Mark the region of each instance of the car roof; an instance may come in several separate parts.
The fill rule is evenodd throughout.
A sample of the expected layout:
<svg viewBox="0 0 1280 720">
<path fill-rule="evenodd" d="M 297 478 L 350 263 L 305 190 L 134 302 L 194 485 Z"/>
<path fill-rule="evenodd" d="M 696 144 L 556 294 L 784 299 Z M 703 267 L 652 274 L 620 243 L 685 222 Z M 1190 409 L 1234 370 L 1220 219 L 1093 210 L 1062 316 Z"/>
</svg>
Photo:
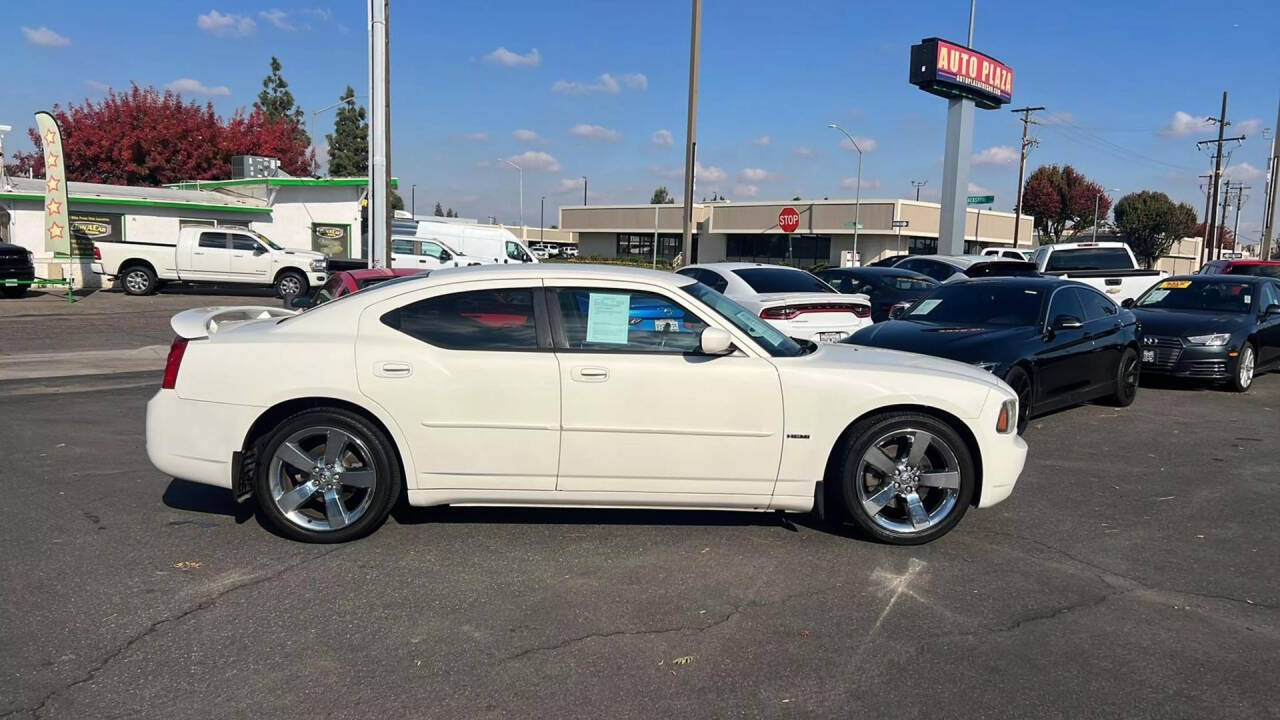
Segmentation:
<svg viewBox="0 0 1280 720">
<path fill-rule="evenodd" d="M 1243 259 L 1223 259 L 1222 261 L 1227 263 L 1231 266 L 1275 266 L 1280 265 L 1280 260 Z"/>
<path fill-rule="evenodd" d="M 967 268 L 980 263 L 1003 262 L 1018 262 L 1007 258 L 1002 258 L 998 256 L 968 254 L 956 255 L 927 254 L 929 255 L 914 255 L 909 257 L 913 258 L 926 259 L 942 262 L 963 269 Z"/>
<path fill-rule="evenodd" d="M 817 272 L 822 273 L 838 272 L 854 274 L 879 275 L 932 279 L 926 275 L 910 270 L 902 268 L 889 266 L 861 266 L 859 267 L 846 267 L 828 268 Z"/>
<path fill-rule="evenodd" d="M 422 278 L 423 282 L 442 283 L 463 280 L 551 279 L 614 280 L 643 282 L 675 288 L 691 284 L 693 279 L 669 272 L 617 265 L 578 263 L 508 263 L 433 270 L 427 277 Z"/>
<path fill-rule="evenodd" d="M 797 268 L 789 266 L 764 263 L 738 262 L 715 262 L 711 263 L 702 263 L 694 264 L 682 267 L 679 269 L 694 268 L 703 268 L 730 271 L 745 269 L 772 268 L 805 272 L 801 268 Z"/>
<path fill-rule="evenodd" d="M 1176 280 L 1242 283 L 1258 283 L 1270 281 L 1275 279 L 1268 276 L 1259 275 L 1213 273 L 1199 273 L 1173 276 L 1162 279 L 1161 282 Z"/>
<path fill-rule="evenodd" d="M 993 284 L 1007 285 L 1013 287 L 1029 289 L 1044 289 L 1068 286 L 1096 289 L 1084 283 L 1055 276 L 1047 276 L 1036 275 L 1032 276 L 1005 276 L 985 277 L 961 279 L 956 284 L 970 285 Z"/>
</svg>

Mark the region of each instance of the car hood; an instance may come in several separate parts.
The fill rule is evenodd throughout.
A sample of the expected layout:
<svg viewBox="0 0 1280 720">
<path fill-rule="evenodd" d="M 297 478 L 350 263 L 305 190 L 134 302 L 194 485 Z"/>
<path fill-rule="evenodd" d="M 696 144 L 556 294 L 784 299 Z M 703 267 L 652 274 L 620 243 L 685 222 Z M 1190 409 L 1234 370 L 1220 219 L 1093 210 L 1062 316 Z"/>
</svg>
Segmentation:
<svg viewBox="0 0 1280 720">
<path fill-rule="evenodd" d="M 327 258 L 327 256 L 320 252 L 307 250 L 293 249 L 284 249 L 281 254 L 294 256 L 299 258 L 316 259 Z"/>
<path fill-rule="evenodd" d="M 0 242 L 0 255 L 24 255 L 28 252 L 26 248 L 15 244 Z"/>
<path fill-rule="evenodd" d="M 974 381 L 990 386 L 1000 386 L 1002 382 L 989 372 L 968 364 L 922 354 L 850 344 L 840 343 L 836 344 L 819 344 L 818 348 L 806 358 L 810 364 L 823 368 L 838 369 L 866 369 L 896 371 L 906 375 L 928 375 Z"/>
<path fill-rule="evenodd" d="M 1143 309 L 1134 308 L 1132 312 L 1141 324 L 1144 335 L 1181 337 L 1191 335 L 1231 332 L 1246 328 L 1250 324 L 1251 314 L 1210 311 L 1194 311 Z"/>
<path fill-rule="evenodd" d="M 851 344 L 926 354 L 968 363 L 997 360 L 993 355 L 1035 334 L 1035 328 L 1024 326 L 968 326 L 956 324 L 941 324 L 904 320 L 890 320 L 861 329 L 847 341 Z"/>
</svg>

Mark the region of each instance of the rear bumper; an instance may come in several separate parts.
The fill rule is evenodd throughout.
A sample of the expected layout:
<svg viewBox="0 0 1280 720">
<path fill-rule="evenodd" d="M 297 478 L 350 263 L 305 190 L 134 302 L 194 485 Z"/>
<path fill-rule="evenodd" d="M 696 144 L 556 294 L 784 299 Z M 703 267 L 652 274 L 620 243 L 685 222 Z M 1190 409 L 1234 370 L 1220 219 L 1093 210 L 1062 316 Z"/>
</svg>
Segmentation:
<svg viewBox="0 0 1280 720">
<path fill-rule="evenodd" d="M 34 269 L 31 265 L 24 267 L 0 267 L 0 281 L 8 280 L 27 281 L 34 280 Z"/>
<path fill-rule="evenodd" d="M 146 424 L 146 447 L 149 460 L 161 472 L 176 478 L 229 489 L 232 485 L 232 467 L 233 453 L 240 451 L 249 428 L 263 409 L 252 407 L 183 399 L 173 390 L 162 389 L 147 403 Z"/>
<path fill-rule="evenodd" d="M 770 324 L 789 337 L 818 342 L 822 333 L 838 333 L 842 335 L 832 341 L 837 341 L 845 338 L 862 328 L 872 324 L 872 317 L 857 319 L 853 321 L 823 322 L 783 320 L 779 321 L 769 320 Z"/>
</svg>

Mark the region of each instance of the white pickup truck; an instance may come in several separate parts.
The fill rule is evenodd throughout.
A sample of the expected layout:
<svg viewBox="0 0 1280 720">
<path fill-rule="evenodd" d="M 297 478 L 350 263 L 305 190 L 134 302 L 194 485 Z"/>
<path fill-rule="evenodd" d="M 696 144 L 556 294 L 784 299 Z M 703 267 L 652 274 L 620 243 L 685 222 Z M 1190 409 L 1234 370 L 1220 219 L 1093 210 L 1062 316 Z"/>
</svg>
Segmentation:
<svg viewBox="0 0 1280 720">
<path fill-rule="evenodd" d="M 94 242 L 94 272 L 111 280 L 119 278 L 124 291 L 131 295 L 149 295 L 167 281 L 190 283 L 245 284 L 274 287 L 278 295 L 288 298 L 305 293 L 309 287 L 323 285 L 327 278 L 327 259 L 321 252 L 284 249 L 256 231 L 235 228 L 187 227 L 181 229 L 175 244 L 102 241 Z"/>
<path fill-rule="evenodd" d="M 1122 242 L 1083 242 L 1045 245 L 1037 249 L 1033 257 L 1038 272 L 1045 275 L 1053 275 L 1087 284 L 1106 294 L 1118 305 L 1127 299 L 1135 298 L 1169 273 L 1163 271 L 1142 269 L 1128 245 Z"/>
</svg>

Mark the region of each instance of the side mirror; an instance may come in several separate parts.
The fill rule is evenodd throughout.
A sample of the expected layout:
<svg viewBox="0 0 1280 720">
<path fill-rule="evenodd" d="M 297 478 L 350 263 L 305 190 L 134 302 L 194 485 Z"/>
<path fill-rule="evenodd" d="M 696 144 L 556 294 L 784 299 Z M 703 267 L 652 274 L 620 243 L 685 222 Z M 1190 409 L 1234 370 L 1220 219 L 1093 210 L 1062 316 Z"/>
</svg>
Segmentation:
<svg viewBox="0 0 1280 720">
<path fill-rule="evenodd" d="M 900 319 L 901 317 L 905 315 L 908 305 L 903 303 L 899 303 L 891 307 L 888 317 L 892 320 Z"/>
<path fill-rule="evenodd" d="M 252 253 L 256 256 L 260 256 L 266 254 L 267 250 L 260 245 L 257 245 Z"/>
<path fill-rule="evenodd" d="M 1280 304 L 1270 304 L 1264 312 L 1264 315 L 1271 316 L 1276 315 L 1280 315 Z"/>
<path fill-rule="evenodd" d="M 439 262 L 446 262 L 450 261 L 453 257 L 452 253 L 447 250 L 442 249 L 439 258 Z"/>
<path fill-rule="evenodd" d="M 303 310 L 311 308 L 315 306 L 315 297 L 309 294 L 295 296 L 289 300 L 288 306 L 293 309 Z"/>
<path fill-rule="evenodd" d="M 724 355 L 729 353 L 733 348 L 731 335 L 723 329 L 708 327 L 703 330 L 700 336 L 700 351 L 707 355 Z"/>
<path fill-rule="evenodd" d="M 1063 314 L 1055 317 L 1052 326 L 1054 330 L 1065 330 L 1078 329 L 1082 327 L 1082 321 L 1077 317 Z"/>
<path fill-rule="evenodd" d="M 1134 307 L 1136 303 L 1134 298 L 1126 298 L 1121 302 L 1121 307 L 1126 309 L 1130 309 Z"/>
</svg>

